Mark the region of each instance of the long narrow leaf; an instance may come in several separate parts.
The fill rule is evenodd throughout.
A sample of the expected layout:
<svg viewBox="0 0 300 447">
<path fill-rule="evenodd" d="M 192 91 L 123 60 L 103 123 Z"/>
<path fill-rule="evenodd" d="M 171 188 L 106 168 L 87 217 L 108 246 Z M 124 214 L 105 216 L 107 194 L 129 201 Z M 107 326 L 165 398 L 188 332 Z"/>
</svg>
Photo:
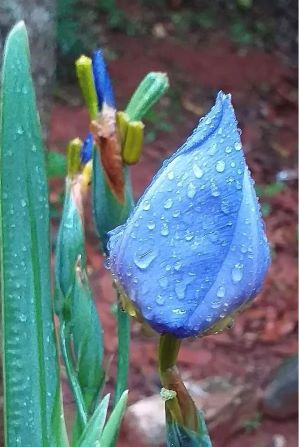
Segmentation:
<svg viewBox="0 0 300 447">
<path fill-rule="evenodd" d="M 91 447 L 99 445 L 100 447 L 100 441 L 102 434 L 106 418 L 109 401 L 110 396 L 108 393 L 102 400 L 95 411 L 93 415 L 89 421 L 80 439 L 79 443 L 79 447 Z"/>
<path fill-rule="evenodd" d="M 100 444 L 101 447 L 112 447 L 115 443 L 116 439 L 118 435 L 122 419 L 125 412 L 128 398 L 128 392 L 126 389 L 122 395 L 111 414 L 104 428 L 103 433 L 101 437 Z"/>
<path fill-rule="evenodd" d="M 1 158 L 0 162 L 1 182 L 0 196 L 1 200 L 0 232 L 1 242 L 1 285 L 3 338 L 5 437 L 7 446 L 38 447 L 67 446 L 61 406 L 58 367 L 50 288 L 49 215 L 43 146 L 30 69 L 28 40 L 24 23 L 20 22 L 13 29 L 8 37 L 4 51 L 4 60 L 2 70 L 2 82 L 0 136 Z"/>
</svg>

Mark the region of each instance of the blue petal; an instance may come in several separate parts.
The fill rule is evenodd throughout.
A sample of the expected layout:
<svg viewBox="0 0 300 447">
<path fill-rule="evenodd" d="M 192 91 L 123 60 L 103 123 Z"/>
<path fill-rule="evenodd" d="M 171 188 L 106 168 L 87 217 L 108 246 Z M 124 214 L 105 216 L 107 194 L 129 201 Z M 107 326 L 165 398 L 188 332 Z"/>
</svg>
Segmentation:
<svg viewBox="0 0 300 447">
<path fill-rule="evenodd" d="M 178 337 L 192 336 L 207 329 L 222 317 L 230 314 L 253 297 L 261 286 L 269 261 L 269 251 L 254 190 L 244 158 L 236 121 L 229 95 L 219 92 L 215 105 L 205 118 L 201 119 L 198 126 L 186 143 L 164 164 L 142 197 L 125 225 L 112 233 L 110 241 L 110 257 L 111 269 L 129 297 L 134 302 L 145 319 L 159 332 L 169 332 Z"/>
<path fill-rule="evenodd" d="M 104 58 L 103 54 L 101 50 L 94 50 L 92 57 L 92 61 L 94 80 L 97 97 L 98 101 L 98 106 L 100 110 L 104 103 L 113 108 L 115 108 L 115 100 L 112 87 L 110 78 Z"/>
<path fill-rule="evenodd" d="M 80 155 L 81 164 L 85 164 L 89 161 L 91 160 L 93 152 L 93 146 L 94 142 L 92 133 L 89 133 L 85 139 L 82 146 L 81 150 Z"/>
</svg>

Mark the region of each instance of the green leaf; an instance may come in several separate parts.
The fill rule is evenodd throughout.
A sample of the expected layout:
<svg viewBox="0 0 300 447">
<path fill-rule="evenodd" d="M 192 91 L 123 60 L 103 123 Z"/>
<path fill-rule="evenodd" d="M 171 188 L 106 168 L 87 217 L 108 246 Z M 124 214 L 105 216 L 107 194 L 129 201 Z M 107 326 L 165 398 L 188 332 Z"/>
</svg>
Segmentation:
<svg viewBox="0 0 300 447">
<path fill-rule="evenodd" d="M 93 447 L 100 446 L 100 441 L 104 426 L 106 418 L 109 401 L 110 396 L 108 393 L 102 400 L 95 411 L 93 415 L 89 421 L 79 441 L 79 447 Z"/>
<path fill-rule="evenodd" d="M 104 428 L 103 433 L 101 437 L 100 443 L 101 447 L 109 447 L 113 446 L 115 442 L 118 435 L 122 419 L 125 412 L 128 398 L 128 392 L 126 389 L 122 395 L 120 399 L 114 409 L 111 415 Z"/>
<path fill-rule="evenodd" d="M 2 71 L 2 80 L 0 138 L 1 156 L 0 165 L 1 179 L 0 183 L 1 211 L 0 227 L 1 247 L 1 285 L 2 307 L 4 403 L 6 445 L 28 447 L 67 446 L 67 442 L 62 412 L 56 344 L 53 320 L 50 281 L 49 214 L 44 154 L 40 126 L 36 108 L 35 97 L 30 68 L 28 40 L 24 22 L 19 22 L 11 31 L 6 41 Z"/>
<path fill-rule="evenodd" d="M 66 174 L 66 157 L 62 154 L 56 151 L 48 151 L 47 154 L 47 176 L 50 177 L 64 177 Z"/>
</svg>

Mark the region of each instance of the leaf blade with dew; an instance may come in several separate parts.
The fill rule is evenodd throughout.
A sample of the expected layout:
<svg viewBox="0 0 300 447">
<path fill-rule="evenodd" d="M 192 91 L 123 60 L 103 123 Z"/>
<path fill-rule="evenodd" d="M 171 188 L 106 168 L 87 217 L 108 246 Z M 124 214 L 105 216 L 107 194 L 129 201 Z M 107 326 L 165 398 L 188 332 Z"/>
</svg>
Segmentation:
<svg viewBox="0 0 300 447">
<path fill-rule="evenodd" d="M 19 22 L 11 31 L 6 41 L 2 74 L 1 119 L 0 145 L 1 149 L 1 269 L 3 342 L 5 435 L 7 445 L 37 446 L 68 445 L 63 420 L 61 402 L 57 356 L 51 299 L 50 275 L 49 214 L 44 154 L 40 126 L 36 109 L 34 89 L 30 69 L 28 38 L 24 22 Z"/>
</svg>

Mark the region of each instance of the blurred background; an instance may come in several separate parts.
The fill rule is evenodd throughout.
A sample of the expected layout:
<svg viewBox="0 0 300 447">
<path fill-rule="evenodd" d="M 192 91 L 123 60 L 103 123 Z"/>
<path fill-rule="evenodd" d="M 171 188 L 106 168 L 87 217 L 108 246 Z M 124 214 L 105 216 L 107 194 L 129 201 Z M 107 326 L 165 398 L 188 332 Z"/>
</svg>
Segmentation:
<svg viewBox="0 0 300 447">
<path fill-rule="evenodd" d="M 84 138 L 89 126 L 88 117 L 75 76 L 74 61 L 83 53 L 89 55 L 96 46 L 104 49 L 116 93 L 118 108 L 122 110 L 139 81 L 150 70 L 167 72 L 170 78 L 170 90 L 146 117 L 145 147 L 140 163 L 131 170 L 136 199 L 140 196 L 164 159 L 183 143 L 201 116 L 211 108 L 218 89 L 231 92 L 240 127 L 247 161 L 254 177 L 271 245 L 273 260 L 264 288 L 252 307 L 239 316 L 231 330 L 218 335 L 184 342 L 179 357 L 179 365 L 187 385 L 198 404 L 204 408 L 214 447 L 297 447 L 297 441 L 297 320 L 297 174 L 297 123 L 298 5 L 296 0 L 214 0 L 139 0 L 123 1 L 105 0 L 3 0 L 0 6 L 0 54 L 7 31 L 18 19 L 24 19 L 29 29 L 33 70 L 44 132 L 47 142 L 53 241 L 57 230 L 62 204 L 65 167 L 64 151 L 68 140 L 78 136 Z M 129 382 L 131 406 L 125 419 L 119 445 L 125 447 L 134 444 L 140 447 L 163 446 L 163 411 L 159 396 L 159 383 L 156 371 L 156 341 L 143 332 L 135 322 L 132 327 L 131 362 Z M 110 365 L 108 387 L 113 385 L 116 343 L 115 323 L 112 308 L 114 297 L 109 276 L 103 268 L 91 215 L 87 213 L 86 226 L 89 273 L 105 333 L 106 363 Z M 68 408 L 72 409 L 72 399 L 65 385 L 65 401 Z"/>
</svg>

